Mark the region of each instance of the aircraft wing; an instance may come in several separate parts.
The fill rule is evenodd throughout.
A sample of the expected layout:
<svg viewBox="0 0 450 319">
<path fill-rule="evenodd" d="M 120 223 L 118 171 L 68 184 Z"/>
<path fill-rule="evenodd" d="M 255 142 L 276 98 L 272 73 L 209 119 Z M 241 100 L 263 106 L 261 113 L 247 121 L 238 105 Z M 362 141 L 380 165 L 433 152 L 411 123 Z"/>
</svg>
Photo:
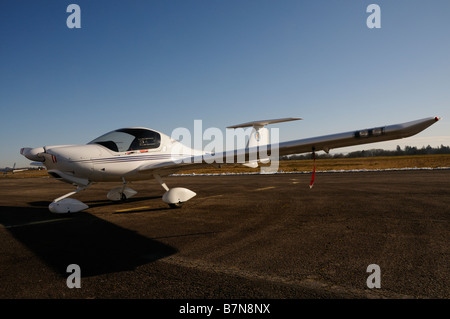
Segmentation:
<svg viewBox="0 0 450 319">
<path fill-rule="evenodd" d="M 267 145 L 267 154 L 278 151 L 278 156 L 305 153 L 322 150 L 327 152 L 331 149 L 398 139 L 408 137 L 417 134 L 430 126 L 439 120 L 437 116 L 414 121 L 391 125 L 351 131 L 341 133 L 309 138 L 282 142 L 277 145 Z M 247 148 L 204 156 L 189 156 L 182 159 L 160 163 L 156 165 L 150 164 L 144 164 L 138 170 L 143 173 L 155 173 L 163 175 L 171 174 L 184 169 L 189 169 L 203 167 L 216 163 L 244 163 L 257 158 L 259 159 L 259 151 L 258 147 Z M 258 121 L 258 126 L 263 122 Z"/>
<path fill-rule="evenodd" d="M 351 131 L 343 133 L 328 135 L 279 143 L 279 156 L 286 155 L 310 152 L 314 149 L 316 151 L 323 150 L 327 152 L 331 149 L 378 142 L 399 139 L 414 135 L 424 130 L 439 120 L 439 117 L 432 117 L 404 123 L 359 130 Z"/>
</svg>

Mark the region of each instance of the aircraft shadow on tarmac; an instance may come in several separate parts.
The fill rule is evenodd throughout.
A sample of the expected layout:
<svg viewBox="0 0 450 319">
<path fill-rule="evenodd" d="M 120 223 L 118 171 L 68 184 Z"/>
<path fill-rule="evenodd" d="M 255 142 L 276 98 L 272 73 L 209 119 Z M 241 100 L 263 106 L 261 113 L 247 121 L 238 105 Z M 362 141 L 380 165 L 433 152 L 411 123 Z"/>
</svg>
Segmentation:
<svg viewBox="0 0 450 319">
<path fill-rule="evenodd" d="M 84 203 L 88 205 L 91 208 L 100 207 L 113 206 L 117 206 L 121 204 L 122 203 L 133 203 L 163 198 L 160 196 L 152 196 L 150 197 L 135 197 L 127 199 L 124 201 L 115 202 L 110 200 L 98 200 L 84 201 Z M 48 208 L 48 205 L 51 203 L 47 201 L 36 201 L 34 202 L 29 202 L 28 204 L 34 207 L 44 207 Z M 164 208 L 156 209 L 158 210 L 167 210 L 171 208 L 167 207 L 166 207 Z"/>
<path fill-rule="evenodd" d="M 27 207 L 0 207 L 0 221 L 11 234 L 57 273 L 67 278 L 67 265 L 76 264 L 80 266 L 82 277 L 86 277 L 121 271 L 134 270 L 137 266 L 149 263 L 176 253 L 176 249 L 155 240 L 143 236 L 133 231 L 121 227 L 85 212 L 66 215 L 56 215 L 49 212 L 47 202 L 37 202 Z"/>
<path fill-rule="evenodd" d="M 99 207 L 114 206 L 112 205 L 117 206 L 121 204 L 122 203 L 137 203 L 143 201 L 153 200 L 157 199 L 161 200 L 161 196 L 154 196 L 152 197 L 139 197 L 127 199 L 123 202 L 113 202 L 109 200 L 103 200 L 85 201 L 86 204 L 91 208 Z M 155 208 L 151 208 L 145 207 L 145 209 L 136 209 L 134 210 L 132 209 L 128 211 L 117 211 L 113 213 L 115 214 L 124 214 L 142 212 L 148 212 L 165 210 L 169 210 L 172 209 L 167 206 L 163 207 Z M 48 207 L 48 202 L 47 205 Z"/>
<path fill-rule="evenodd" d="M 147 196 L 145 197 L 135 197 L 127 199 L 124 201 L 114 202 L 110 200 L 98 200 L 86 201 L 84 202 L 90 206 L 88 207 L 95 207 L 104 206 L 117 205 L 124 202 L 125 203 L 134 203 L 142 201 L 152 200 L 156 199 L 160 199 L 163 197 L 161 196 Z"/>
</svg>

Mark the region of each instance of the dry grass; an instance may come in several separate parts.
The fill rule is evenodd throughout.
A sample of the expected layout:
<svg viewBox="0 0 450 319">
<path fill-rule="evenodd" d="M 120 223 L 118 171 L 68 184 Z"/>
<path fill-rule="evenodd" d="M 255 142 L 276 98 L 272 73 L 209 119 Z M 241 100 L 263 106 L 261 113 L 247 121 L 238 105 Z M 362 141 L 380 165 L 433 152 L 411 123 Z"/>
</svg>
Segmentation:
<svg viewBox="0 0 450 319">
<path fill-rule="evenodd" d="M 427 168 L 450 167 L 450 155 L 415 155 L 413 156 L 383 157 L 357 158 L 327 159 L 320 159 L 316 160 L 316 171 L 342 170 L 365 169 L 384 169 L 407 168 Z M 223 164 L 220 168 L 212 166 L 200 169 L 185 170 L 178 172 L 181 174 L 189 174 L 193 173 L 200 174 L 225 173 L 232 173 L 259 172 L 260 168 L 251 169 L 239 164 Z M 292 160 L 290 161 L 279 161 L 279 171 L 292 172 L 312 171 L 313 167 L 313 160 Z M 41 171 L 34 170 L 30 171 L 18 172 L 13 174 L 9 173 L 0 175 L 0 179 L 5 178 L 24 178 L 43 177 L 48 176 L 45 170 Z"/>
<path fill-rule="evenodd" d="M 450 155 L 415 155 L 413 156 L 381 157 L 361 158 L 323 159 L 316 160 L 316 170 L 320 171 L 339 170 L 368 169 L 380 169 L 403 168 L 425 168 L 450 167 Z M 202 169 L 186 170 L 179 173 L 201 173 L 205 174 L 214 173 L 228 173 L 259 172 L 260 168 L 251 169 L 239 164 L 224 164 L 221 168 L 211 167 Z M 292 160 L 288 161 L 279 161 L 279 170 L 286 172 L 299 171 L 312 171 L 313 167 L 313 160 Z"/>
<path fill-rule="evenodd" d="M 6 174 L 0 173 L 0 179 L 11 178 L 30 178 L 43 177 L 48 176 L 47 171 L 48 170 L 30 170 L 28 171 L 17 172 L 13 173 L 9 172 Z"/>
</svg>

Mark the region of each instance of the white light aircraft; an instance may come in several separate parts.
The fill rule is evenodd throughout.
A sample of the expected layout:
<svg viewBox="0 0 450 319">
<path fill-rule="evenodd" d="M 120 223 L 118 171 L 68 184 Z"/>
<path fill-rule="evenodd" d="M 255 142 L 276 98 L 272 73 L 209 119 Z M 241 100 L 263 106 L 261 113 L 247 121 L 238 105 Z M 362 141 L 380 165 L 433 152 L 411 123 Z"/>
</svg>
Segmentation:
<svg viewBox="0 0 450 319">
<path fill-rule="evenodd" d="M 178 207 L 196 195 L 193 191 L 178 187 L 170 189 L 160 178 L 184 169 L 200 167 L 214 163 L 230 163 L 230 157 L 236 163 L 240 155 L 245 155 L 242 164 L 257 168 L 258 162 L 267 163 L 269 152 L 278 156 L 314 152 L 323 150 L 328 153 L 330 149 L 390 140 L 399 139 L 415 135 L 438 121 L 437 116 L 404 123 L 352 131 L 336 134 L 269 144 L 269 132 L 265 125 L 301 119 L 299 118 L 289 118 L 250 122 L 228 127 L 233 128 L 253 127 L 247 146 L 243 149 L 212 154 L 190 149 L 185 146 L 180 147 L 181 143 L 162 133 L 150 129 L 137 127 L 119 129 L 103 135 L 84 145 L 63 145 L 21 149 L 20 153 L 30 160 L 44 163 L 48 170 L 48 174 L 56 179 L 76 186 L 75 190 L 54 200 L 49 206 L 50 211 L 56 213 L 73 213 L 88 209 L 87 205 L 80 201 L 69 197 L 87 188 L 95 182 L 122 182 L 121 186 L 114 188 L 107 194 L 107 198 L 113 201 L 120 201 L 134 196 L 137 192 L 126 186 L 127 182 L 155 178 L 165 190 L 162 200 L 172 207 Z M 174 152 L 175 149 L 184 149 L 183 153 Z M 261 155 L 261 149 L 265 149 L 265 156 Z"/>
<path fill-rule="evenodd" d="M 15 169 L 16 164 L 15 162 L 12 168 L 9 167 L 1 168 L 0 171 L 1 172 L 6 175 L 9 172 L 13 173 L 18 172 L 25 171 L 28 169 Z"/>
</svg>

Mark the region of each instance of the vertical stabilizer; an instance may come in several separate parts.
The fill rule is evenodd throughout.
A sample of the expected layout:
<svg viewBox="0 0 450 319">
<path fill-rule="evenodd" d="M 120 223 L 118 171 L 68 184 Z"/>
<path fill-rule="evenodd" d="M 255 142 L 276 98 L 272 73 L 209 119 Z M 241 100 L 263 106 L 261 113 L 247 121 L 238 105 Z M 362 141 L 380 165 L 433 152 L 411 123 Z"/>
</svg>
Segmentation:
<svg viewBox="0 0 450 319">
<path fill-rule="evenodd" d="M 247 146 L 250 149 L 256 147 L 265 147 L 269 144 L 270 138 L 269 130 L 265 126 L 265 125 L 290 121 L 298 120 L 302 120 L 302 118 L 284 118 L 280 119 L 276 119 L 257 121 L 249 122 L 231 126 L 226 128 L 241 128 L 253 126 L 252 132 L 251 132 Z M 254 168 L 258 167 L 258 160 L 252 160 L 247 163 L 242 164 L 248 167 Z M 259 162 L 263 163 L 267 163 L 271 160 L 268 158 L 260 158 Z"/>
</svg>

